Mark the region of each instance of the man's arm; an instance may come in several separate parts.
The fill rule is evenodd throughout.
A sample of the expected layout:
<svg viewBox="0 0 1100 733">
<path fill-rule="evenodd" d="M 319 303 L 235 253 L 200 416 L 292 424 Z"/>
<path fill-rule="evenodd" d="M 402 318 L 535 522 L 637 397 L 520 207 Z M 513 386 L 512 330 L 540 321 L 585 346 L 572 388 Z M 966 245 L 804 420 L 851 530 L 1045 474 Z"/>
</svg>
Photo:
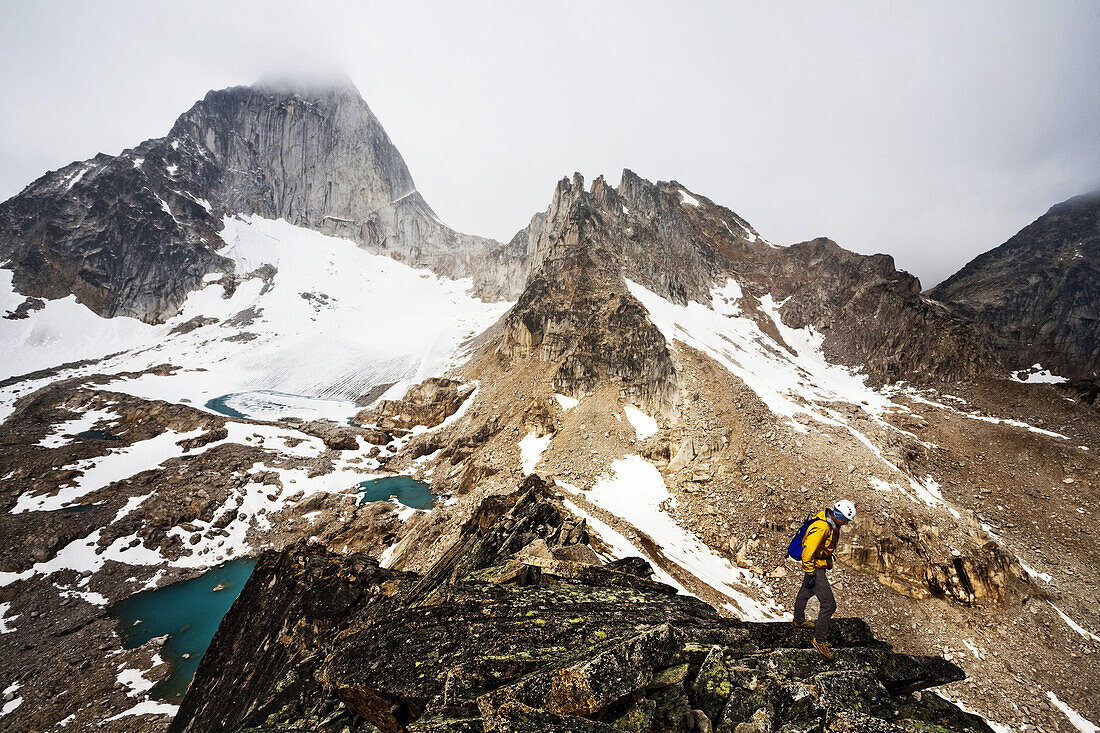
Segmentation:
<svg viewBox="0 0 1100 733">
<path fill-rule="evenodd" d="M 804 573 L 809 574 L 813 574 L 817 571 L 814 562 L 814 558 L 824 538 L 826 527 L 824 522 L 818 521 L 814 521 L 807 529 L 803 539 L 802 568 Z"/>
</svg>

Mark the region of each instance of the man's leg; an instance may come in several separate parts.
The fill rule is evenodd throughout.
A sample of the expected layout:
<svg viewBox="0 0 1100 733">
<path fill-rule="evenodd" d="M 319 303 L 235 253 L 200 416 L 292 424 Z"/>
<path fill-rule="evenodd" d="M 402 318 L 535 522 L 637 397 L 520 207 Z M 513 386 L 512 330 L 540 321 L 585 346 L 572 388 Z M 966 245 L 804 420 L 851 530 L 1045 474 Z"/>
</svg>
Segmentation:
<svg viewBox="0 0 1100 733">
<path fill-rule="evenodd" d="M 815 572 L 814 593 L 819 601 L 820 607 L 815 629 L 814 638 L 819 642 L 826 642 L 831 618 L 835 612 L 837 607 L 834 595 L 826 575 L 825 569 L 820 568 Z"/>
<path fill-rule="evenodd" d="M 803 582 L 796 596 L 793 613 L 795 622 L 800 622 L 805 620 L 805 611 L 808 600 L 814 595 L 815 580 L 815 576 L 803 573 Z"/>
</svg>

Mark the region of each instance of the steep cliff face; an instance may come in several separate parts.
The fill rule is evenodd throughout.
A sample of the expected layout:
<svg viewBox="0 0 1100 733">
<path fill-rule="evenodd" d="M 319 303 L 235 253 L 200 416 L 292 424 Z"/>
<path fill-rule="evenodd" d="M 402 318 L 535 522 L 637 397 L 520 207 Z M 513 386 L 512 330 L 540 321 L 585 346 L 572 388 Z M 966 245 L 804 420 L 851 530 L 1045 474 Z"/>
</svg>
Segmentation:
<svg viewBox="0 0 1100 733">
<path fill-rule="evenodd" d="M 218 187 L 222 172 L 189 138 L 173 148 L 167 140 L 149 141 L 116 157 L 100 154 L 91 160 L 75 163 L 41 177 L 17 196 L 0 205 L 0 263 L 13 271 L 13 285 L 18 292 L 29 297 L 56 299 L 72 294 L 93 311 L 104 316 L 128 315 L 155 321 L 171 313 L 208 272 L 231 272 L 232 264 L 215 253 L 219 246 L 220 214 L 209 201 L 210 191 Z"/>
<path fill-rule="evenodd" d="M 559 182 L 553 201 L 530 253 L 531 258 L 539 261 L 516 305 L 505 317 L 498 352 L 509 357 L 531 356 L 556 365 L 553 386 L 565 394 L 584 394 L 594 391 L 601 384 L 613 381 L 640 403 L 660 411 L 670 410 L 676 394 L 675 369 L 664 338 L 648 318 L 643 306 L 627 291 L 621 270 L 631 261 L 619 232 L 621 225 L 608 205 L 615 193 L 598 178 L 590 194 L 584 190 L 582 178 L 578 175 Z"/>
<path fill-rule="evenodd" d="M 672 358 L 647 313 L 630 291 L 632 283 L 677 306 L 693 301 L 711 306 L 718 290 L 736 287 L 742 308 L 768 336 L 786 349 L 778 325 L 822 333 L 822 352 L 832 362 L 860 368 L 874 383 L 948 381 L 1000 373 L 996 361 L 972 329 L 921 298 L 918 279 L 896 270 L 891 257 L 854 255 L 825 238 L 781 248 L 764 240 L 743 218 L 674 182 L 653 184 L 626 170 L 617 190 L 598 177 L 587 192 L 579 175 L 558 183 L 550 208 L 509 244 L 517 260 L 533 269 L 515 307 L 507 314 L 497 351 L 507 357 L 530 356 L 555 365 L 554 388 L 574 396 L 593 393 L 599 384 L 617 385 L 626 397 L 657 413 L 668 414 L 680 389 Z M 782 324 L 765 311 L 774 309 Z"/>
<path fill-rule="evenodd" d="M 484 502 L 440 561 L 423 575 L 385 570 L 363 556 L 342 557 L 309 547 L 265 555 L 233 609 L 223 623 L 170 730 L 435 731 L 648 731 L 681 732 L 760 730 L 859 732 L 952 730 L 988 733 L 991 728 L 933 694 L 914 692 L 964 678 L 960 668 L 939 658 L 896 654 L 856 619 L 841 619 L 831 632 L 838 658 L 828 663 L 809 647 L 809 634 L 784 623 L 747 623 L 720 617 L 713 608 L 649 578 L 652 569 L 641 557 L 605 564 L 589 545 L 585 522 L 573 517 L 538 478 L 532 477 L 515 493 Z"/>
<path fill-rule="evenodd" d="M 1100 191 L 1063 201 L 1000 246 L 975 258 L 957 273 L 928 292 L 929 297 L 941 302 L 981 330 L 1004 363 L 1012 369 L 1024 369 L 1037 363 L 1059 375 L 1072 379 L 1096 379 L 1100 374 Z"/>
<path fill-rule="evenodd" d="M 151 322 L 165 321 L 208 272 L 233 272 L 233 264 L 218 255 L 222 217 L 240 214 L 286 219 L 293 224 L 354 240 L 369 249 L 450 277 L 475 276 L 478 294 L 494 299 L 513 294 L 497 275 L 493 263 L 504 266 L 506 259 L 489 257 L 502 246 L 493 240 L 461 234 L 443 225 L 417 191 L 405 163 L 375 116 L 350 82 L 308 87 L 267 84 L 213 91 L 181 116 L 166 137 L 146 142 L 115 157 L 104 155 L 47 174 L 0 207 L 0 259 L 13 270 L 17 292 L 33 297 L 56 298 L 72 294 L 101 316 L 129 315 Z"/>
</svg>

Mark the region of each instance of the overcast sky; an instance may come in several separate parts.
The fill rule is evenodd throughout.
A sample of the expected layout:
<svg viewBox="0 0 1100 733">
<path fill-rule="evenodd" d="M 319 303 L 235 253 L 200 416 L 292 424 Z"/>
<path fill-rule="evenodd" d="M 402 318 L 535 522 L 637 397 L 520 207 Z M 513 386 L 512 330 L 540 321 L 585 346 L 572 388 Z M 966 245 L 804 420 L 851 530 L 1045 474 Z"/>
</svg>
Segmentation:
<svg viewBox="0 0 1100 733">
<path fill-rule="evenodd" d="M 206 92 L 294 69 L 341 70 L 354 81 L 404 156 L 421 192 L 445 222 L 461 230 L 506 240 L 549 202 L 556 180 L 577 169 L 590 179 L 601 172 L 616 184 L 624 166 L 651 180 L 675 180 L 738 212 L 773 242 L 790 243 L 824 235 L 859 253 L 887 252 L 930 287 L 982 251 L 998 245 L 1058 201 L 1100 187 L 1100 2 L 801 2 L 568 2 L 210 3 L 53 2 L 0 5 L 0 201 L 47 171 L 100 152 L 113 153 L 167 132 L 175 118 Z"/>
</svg>

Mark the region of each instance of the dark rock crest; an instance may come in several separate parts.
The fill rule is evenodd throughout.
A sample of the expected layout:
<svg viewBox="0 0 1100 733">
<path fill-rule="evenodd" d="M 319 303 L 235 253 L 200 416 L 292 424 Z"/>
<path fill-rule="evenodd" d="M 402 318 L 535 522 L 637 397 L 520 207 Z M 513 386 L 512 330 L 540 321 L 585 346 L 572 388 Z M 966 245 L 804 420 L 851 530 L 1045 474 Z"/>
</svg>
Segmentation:
<svg viewBox="0 0 1100 733">
<path fill-rule="evenodd" d="M 975 258 L 961 270 L 928 292 L 929 297 L 941 302 L 980 329 L 1003 362 L 1011 369 L 1024 369 L 1036 363 L 1072 380 L 1095 381 L 1100 375 L 1100 191 L 1070 199 L 1055 206 L 1002 245 Z M 1087 385 L 1075 391 L 1088 393 Z"/>
<path fill-rule="evenodd" d="M 895 654 L 858 619 L 839 620 L 832 635 L 837 659 L 827 663 L 810 647 L 807 634 L 784 623 L 748 623 L 720 617 L 712 607 L 648 578 L 648 565 L 637 559 L 603 566 L 588 550 L 585 524 L 569 516 L 544 482 L 531 476 L 516 494 L 488 498 L 438 564 L 423 575 L 383 569 L 364 555 L 342 557 L 312 546 L 266 554 L 216 635 L 171 730 L 466 731 L 917 731 L 943 730 L 989 732 L 983 721 L 920 689 L 962 679 L 961 669 L 941 659 Z"/>
</svg>

